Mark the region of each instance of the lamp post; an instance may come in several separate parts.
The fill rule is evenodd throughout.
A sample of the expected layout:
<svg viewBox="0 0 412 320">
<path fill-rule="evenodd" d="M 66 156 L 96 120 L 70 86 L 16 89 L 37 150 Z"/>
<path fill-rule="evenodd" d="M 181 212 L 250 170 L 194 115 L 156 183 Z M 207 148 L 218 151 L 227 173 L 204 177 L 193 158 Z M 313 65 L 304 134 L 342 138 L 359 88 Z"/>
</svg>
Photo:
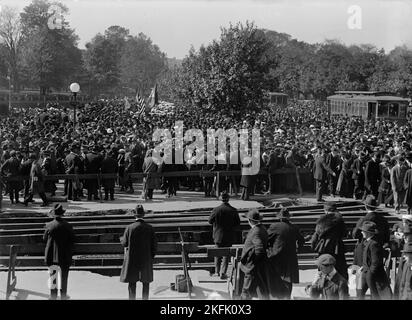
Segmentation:
<svg viewBox="0 0 412 320">
<path fill-rule="evenodd" d="M 72 92 L 74 99 L 74 117 L 73 126 L 75 131 L 77 119 L 77 114 L 76 110 L 77 106 L 77 94 L 80 90 L 80 85 L 77 83 L 72 83 L 70 86 L 70 91 Z"/>
</svg>

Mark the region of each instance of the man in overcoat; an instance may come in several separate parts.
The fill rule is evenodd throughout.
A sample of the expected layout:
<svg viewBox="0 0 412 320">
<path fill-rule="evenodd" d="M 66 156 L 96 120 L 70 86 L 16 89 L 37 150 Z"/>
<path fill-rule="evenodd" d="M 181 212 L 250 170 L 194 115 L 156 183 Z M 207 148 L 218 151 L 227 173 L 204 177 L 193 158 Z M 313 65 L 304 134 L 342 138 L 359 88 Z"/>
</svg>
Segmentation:
<svg viewBox="0 0 412 320">
<path fill-rule="evenodd" d="M 113 151 L 110 150 L 106 155 L 102 161 L 101 166 L 101 173 L 104 174 L 114 174 L 118 172 L 118 165 L 116 160 L 115 160 Z M 114 190 L 116 179 L 117 178 L 102 178 L 102 182 L 104 190 L 105 195 L 104 199 L 106 202 L 109 198 L 109 193 L 110 195 L 110 200 L 114 200 Z"/>
<path fill-rule="evenodd" d="M 143 220 L 145 213 L 144 209 L 141 205 L 137 205 L 135 211 L 136 221 L 127 227 L 121 240 L 121 244 L 125 248 L 123 265 L 121 270 L 120 281 L 123 282 L 128 283 L 129 299 L 134 301 L 136 298 L 136 285 L 137 281 L 142 282 L 143 286 L 142 298 L 147 301 L 149 297 L 149 285 L 153 280 L 153 262 L 157 248 L 157 243 L 154 230 L 152 226 Z"/>
<path fill-rule="evenodd" d="M 42 170 L 41 165 L 38 161 L 37 157 L 32 163 L 32 165 L 30 171 L 30 185 L 29 192 L 27 196 L 24 200 L 24 205 L 27 206 L 29 202 L 32 202 L 34 194 L 38 193 L 43 202 L 41 205 L 43 207 L 48 206 L 48 201 L 45 193 L 44 180 L 44 174 Z"/>
<path fill-rule="evenodd" d="M 53 209 L 50 211 L 50 215 L 54 218 L 54 220 L 46 224 L 46 229 L 42 239 L 46 242 L 45 253 L 45 264 L 49 267 L 50 277 L 50 299 L 57 299 L 58 291 L 56 280 L 56 275 L 60 275 L 61 282 L 60 293 L 61 300 L 67 299 L 67 288 L 69 269 L 72 262 L 73 247 L 75 242 L 75 235 L 72 226 L 62 218 L 65 212 L 61 204 L 55 204 Z"/>
<path fill-rule="evenodd" d="M 404 247 L 402 251 L 402 256 L 400 259 L 398 271 L 395 288 L 396 288 L 396 298 L 400 300 L 412 300 L 412 243 L 405 243 Z"/>
<path fill-rule="evenodd" d="M 225 190 L 221 195 L 222 201 L 223 203 L 219 206 L 213 209 L 211 214 L 208 220 L 209 224 L 213 224 L 213 239 L 216 247 L 231 247 L 236 240 L 236 233 L 240 223 L 239 215 L 237 210 L 229 204 L 229 195 Z M 215 274 L 220 276 L 221 279 L 226 279 L 227 277 L 226 273 L 228 265 L 229 256 L 214 258 L 215 266 Z"/>
<path fill-rule="evenodd" d="M 375 152 L 370 160 L 366 163 L 365 170 L 365 195 L 368 194 L 372 194 L 376 199 L 378 196 L 378 191 L 381 177 L 381 173 L 380 164 L 381 156 L 379 152 Z"/>
<path fill-rule="evenodd" d="M 267 252 L 266 254 L 268 235 L 266 229 L 261 223 L 262 217 L 257 209 L 250 209 L 245 216 L 248 220 L 249 224 L 251 228 L 248 233 L 244 244 L 242 252 L 240 269 L 244 272 L 244 278 L 241 295 L 241 299 L 246 300 L 251 299 L 253 294 L 256 293 L 259 299 L 267 299 L 268 297 L 267 272 L 266 274 Z"/>
<path fill-rule="evenodd" d="M 96 174 L 100 172 L 102 160 L 102 155 L 98 152 L 99 150 L 97 145 L 90 145 L 92 151 L 88 152 L 85 156 L 84 162 L 85 166 L 85 174 Z M 98 196 L 98 182 L 97 178 L 95 179 L 87 179 L 87 188 L 88 194 L 87 198 L 89 201 L 92 200 L 92 195 L 94 200 L 100 200 Z"/>
<path fill-rule="evenodd" d="M 404 180 L 404 189 L 406 190 L 405 197 L 405 202 L 407 205 L 408 214 L 412 214 L 412 168 L 409 168 L 406 172 Z M 407 156 L 412 158 L 412 152 L 409 152 Z"/>
<path fill-rule="evenodd" d="M 365 245 L 363 251 L 362 275 L 361 292 L 360 299 L 364 299 L 365 294 L 369 287 L 373 301 L 374 300 L 391 299 L 392 293 L 389 280 L 385 271 L 383 261 L 383 248 L 376 238 L 378 231 L 376 224 L 370 221 L 365 221 L 361 228 L 362 234 L 365 240 Z"/>
<path fill-rule="evenodd" d="M 325 182 L 327 178 L 327 174 L 328 172 L 331 176 L 335 177 L 336 175 L 325 162 L 324 155 L 324 150 L 320 147 L 319 146 L 316 157 L 315 158 L 313 166 L 313 175 L 316 182 L 316 197 L 318 202 L 324 202 L 326 201 L 322 199 L 322 196 L 324 189 Z"/>
<path fill-rule="evenodd" d="M 143 196 L 145 200 L 149 200 L 153 199 L 153 190 L 159 188 L 160 186 L 160 181 L 159 177 L 155 177 L 150 175 L 150 174 L 159 172 L 159 168 L 157 163 L 156 163 L 154 158 L 152 156 L 152 150 L 148 150 L 146 154 L 142 168 L 143 172 L 144 173 L 148 174 L 148 176 L 144 178 Z"/>
<path fill-rule="evenodd" d="M 393 167 L 390 173 L 391 186 L 392 188 L 394 199 L 395 210 L 397 214 L 400 214 L 400 210 L 404 201 L 405 193 L 405 188 L 404 181 L 406 173 L 408 168 L 405 162 L 405 158 L 403 156 L 399 156 L 397 160 L 397 164 Z"/>
<path fill-rule="evenodd" d="M 1 167 L 0 171 L 2 175 L 6 176 L 8 178 L 15 178 L 19 176 L 20 172 L 20 163 L 17 158 L 16 151 L 10 151 L 10 158 L 5 161 Z M 9 194 L 10 198 L 11 204 L 19 203 L 19 192 L 21 189 L 21 185 L 22 185 L 21 181 L 7 181 L 7 190 Z"/>
<path fill-rule="evenodd" d="M 277 215 L 280 221 L 271 224 L 268 230 L 268 253 L 269 263 L 274 276 L 273 280 L 280 276 L 281 282 L 270 284 L 271 295 L 277 298 L 286 299 L 290 299 L 292 290 L 292 283 L 299 283 L 299 272 L 297 252 L 299 249 L 303 247 L 305 241 L 297 226 L 294 226 L 290 221 L 290 214 L 287 208 L 282 208 Z"/>
</svg>

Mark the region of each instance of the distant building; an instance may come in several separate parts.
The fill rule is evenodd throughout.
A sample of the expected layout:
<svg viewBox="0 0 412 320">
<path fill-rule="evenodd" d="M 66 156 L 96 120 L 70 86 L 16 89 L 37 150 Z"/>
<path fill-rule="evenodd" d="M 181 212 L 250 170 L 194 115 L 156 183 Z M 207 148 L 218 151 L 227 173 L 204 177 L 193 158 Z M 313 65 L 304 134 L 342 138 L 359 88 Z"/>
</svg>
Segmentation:
<svg viewBox="0 0 412 320">
<path fill-rule="evenodd" d="M 288 99 L 288 95 L 284 93 L 276 92 L 269 92 L 267 95 L 266 100 L 267 98 L 267 103 L 272 104 L 274 104 L 282 106 L 286 106 L 287 104 Z"/>
<path fill-rule="evenodd" d="M 363 119 L 380 119 L 402 121 L 406 121 L 407 110 L 410 100 L 396 96 L 391 93 L 379 91 L 336 91 L 335 94 L 327 98 L 329 115 L 332 116 L 336 115 L 353 116 L 361 117 Z"/>
</svg>

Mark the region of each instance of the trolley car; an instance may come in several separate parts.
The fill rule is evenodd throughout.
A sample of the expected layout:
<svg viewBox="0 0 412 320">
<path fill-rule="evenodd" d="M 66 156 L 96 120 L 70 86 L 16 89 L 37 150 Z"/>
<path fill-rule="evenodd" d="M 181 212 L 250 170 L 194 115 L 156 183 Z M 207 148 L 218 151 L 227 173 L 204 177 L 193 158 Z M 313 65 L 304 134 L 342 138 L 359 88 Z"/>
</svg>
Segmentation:
<svg viewBox="0 0 412 320">
<path fill-rule="evenodd" d="M 332 116 L 339 115 L 360 117 L 363 119 L 369 119 L 376 120 L 380 119 L 387 120 L 393 120 L 403 122 L 407 120 L 407 110 L 409 102 L 408 99 L 399 97 L 387 92 L 375 91 L 336 91 L 335 94 L 327 98 L 329 115 Z"/>
<path fill-rule="evenodd" d="M 266 99 L 267 103 L 272 104 L 274 104 L 282 106 L 286 106 L 287 104 L 288 99 L 288 95 L 284 93 L 274 92 L 268 92 L 267 95 Z"/>
</svg>

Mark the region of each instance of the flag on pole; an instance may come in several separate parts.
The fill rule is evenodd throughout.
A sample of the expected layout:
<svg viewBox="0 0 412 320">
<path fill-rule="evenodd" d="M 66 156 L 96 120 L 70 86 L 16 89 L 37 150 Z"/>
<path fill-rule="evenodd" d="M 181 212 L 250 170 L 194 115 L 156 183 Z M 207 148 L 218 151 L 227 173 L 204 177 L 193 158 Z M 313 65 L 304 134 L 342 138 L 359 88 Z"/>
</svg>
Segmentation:
<svg viewBox="0 0 412 320">
<path fill-rule="evenodd" d="M 155 84 L 148 99 L 148 102 L 146 108 L 146 112 L 149 112 L 152 108 L 158 104 L 158 97 L 157 88 L 157 84 Z"/>
<path fill-rule="evenodd" d="M 125 110 L 131 109 L 130 108 L 131 106 L 127 98 L 128 97 L 124 97 L 125 106 Z"/>
<path fill-rule="evenodd" d="M 138 108 L 139 111 L 138 112 L 139 117 L 145 109 L 146 108 L 146 104 L 143 98 L 140 96 L 139 91 L 137 91 L 136 98 L 136 100 Z"/>
</svg>

